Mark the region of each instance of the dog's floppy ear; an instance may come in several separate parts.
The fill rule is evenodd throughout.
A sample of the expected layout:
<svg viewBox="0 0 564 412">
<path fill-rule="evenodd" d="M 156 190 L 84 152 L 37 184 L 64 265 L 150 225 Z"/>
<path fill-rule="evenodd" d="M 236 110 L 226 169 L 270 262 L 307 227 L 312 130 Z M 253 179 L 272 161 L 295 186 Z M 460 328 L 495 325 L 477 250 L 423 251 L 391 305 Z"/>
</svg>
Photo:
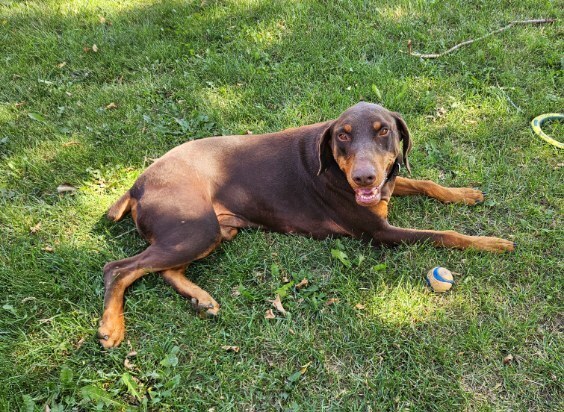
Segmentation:
<svg viewBox="0 0 564 412">
<path fill-rule="evenodd" d="M 396 124 L 400 134 L 400 139 L 402 142 L 402 153 L 403 163 L 410 175 L 411 173 L 410 167 L 408 159 L 408 154 L 412 147 L 412 142 L 410 136 L 409 130 L 405 122 L 399 113 L 393 113 L 393 115 L 396 121 Z"/>
<path fill-rule="evenodd" d="M 318 176 L 326 170 L 329 166 L 331 160 L 333 156 L 332 152 L 331 143 L 331 139 L 333 128 L 333 122 L 330 122 L 319 137 L 318 140 L 318 147 L 317 147 L 319 163 Z"/>
</svg>

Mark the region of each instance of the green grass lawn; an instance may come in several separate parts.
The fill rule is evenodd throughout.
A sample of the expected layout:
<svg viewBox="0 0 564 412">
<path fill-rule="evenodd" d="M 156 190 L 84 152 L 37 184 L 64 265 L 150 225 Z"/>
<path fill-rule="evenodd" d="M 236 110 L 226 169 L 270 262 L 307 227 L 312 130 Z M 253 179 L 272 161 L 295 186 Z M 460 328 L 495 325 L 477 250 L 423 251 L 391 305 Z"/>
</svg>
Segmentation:
<svg viewBox="0 0 564 412">
<path fill-rule="evenodd" d="M 554 411 L 564 409 L 563 308 L 563 239 L 564 173 L 562 152 L 531 134 L 528 121 L 541 113 L 562 111 L 564 105 L 562 3 L 557 1 L 406 1 L 101 1 L 1 1 L 0 13 L 0 411 L 134 410 L 387 410 L 438 411 L 471 410 Z M 444 205 L 426 198 L 397 198 L 392 200 L 390 222 L 403 227 L 456 230 L 468 234 L 505 237 L 520 244 L 515 253 L 499 255 L 432 248 L 429 244 L 378 249 L 351 239 L 316 241 L 302 237 L 248 230 L 187 270 L 188 276 L 218 299 L 223 311 L 217 320 L 204 320 L 156 274 L 135 282 L 126 295 L 126 339 L 118 349 L 104 352 L 94 338 L 103 302 L 102 266 L 108 261 L 130 256 L 146 248 L 129 218 L 115 225 L 105 220 L 104 212 L 153 160 L 183 141 L 213 135 L 269 132 L 337 117 L 344 109 L 364 98 L 402 113 L 412 131 L 415 146 L 410 158 L 414 177 L 431 179 L 447 186 L 475 186 L 489 193 L 486 202 L 475 207 Z M 406 54 L 409 38 L 417 52 L 440 52 L 459 42 L 484 35 L 515 19 L 560 18 L 554 25 L 516 27 L 434 60 L 422 60 Z M 457 272 L 455 289 L 444 295 L 432 294 L 424 284 L 423 274 L 438 264 Z M 310 286 L 299 291 L 283 287 L 287 317 L 263 318 L 276 292 L 287 281 L 306 277 Z M 333 249 L 341 249 L 353 263 L 349 267 L 331 257 Z M 57 187 L 66 182 L 78 188 L 75 193 L 57 194 Z M 548 126 L 555 138 L 564 141 L 561 124 Z M 240 352 L 225 351 L 222 346 L 239 346 Z"/>
</svg>

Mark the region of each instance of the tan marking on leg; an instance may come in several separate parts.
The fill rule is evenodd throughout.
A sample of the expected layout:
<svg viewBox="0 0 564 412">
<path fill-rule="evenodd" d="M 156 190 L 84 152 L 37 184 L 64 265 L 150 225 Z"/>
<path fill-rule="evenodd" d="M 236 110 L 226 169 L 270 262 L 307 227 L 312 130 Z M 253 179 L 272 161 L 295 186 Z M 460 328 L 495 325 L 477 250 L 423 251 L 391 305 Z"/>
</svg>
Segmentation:
<svg viewBox="0 0 564 412">
<path fill-rule="evenodd" d="M 436 235 L 432 237 L 432 241 L 436 246 L 461 249 L 473 249 L 500 253 L 506 251 L 514 251 L 514 242 L 495 237 L 477 236 L 470 236 L 459 233 L 455 231 L 431 231 Z"/>
<path fill-rule="evenodd" d="M 454 231 L 440 231 L 407 229 L 389 226 L 374 234 L 374 240 L 379 243 L 395 244 L 408 243 L 412 243 L 428 241 L 432 242 L 435 246 L 462 249 L 473 249 L 494 252 L 514 251 L 514 243 L 504 239 L 493 237 L 463 235 Z"/>
<path fill-rule="evenodd" d="M 473 249 L 494 252 L 514 251 L 514 242 L 495 237 L 477 236 L 472 236 L 464 235 L 454 231 L 446 231 L 444 232 L 436 232 L 441 234 L 441 239 L 434 242 L 439 246 L 452 247 L 462 249 Z"/>
<path fill-rule="evenodd" d="M 418 180 L 408 179 L 401 177 L 397 177 L 393 194 L 398 196 L 413 195 L 425 195 L 436 199 L 445 203 L 462 203 L 472 205 L 483 201 L 484 197 L 481 191 L 470 188 L 452 188 L 444 187 L 428 180 Z"/>
<path fill-rule="evenodd" d="M 214 244 L 213 244 L 202 253 L 200 254 L 195 258 L 192 260 L 199 260 L 204 258 L 210 254 L 214 250 L 218 247 L 222 240 L 221 233 L 219 233 L 217 238 Z"/>
<path fill-rule="evenodd" d="M 139 269 L 126 273 L 121 273 L 110 276 L 112 279 L 106 290 L 104 302 L 104 312 L 98 330 L 99 341 L 102 346 L 107 349 L 119 345 L 124 338 L 125 330 L 124 314 L 123 310 L 125 290 L 136 280 L 148 272 L 146 269 Z M 114 270 L 119 272 L 119 268 Z"/>
<path fill-rule="evenodd" d="M 183 296 L 190 299 L 195 309 L 200 312 L 204 311 L 208 314 L 213 316 L 217 315 L 220 308 L 220 305 L 212 298 L 210 294 L 186 278 L 184 274 L 185 267 L 175 268 L 163 271 L 161 273 L 166 282 L 170 284 L 175 290 Z"/>
<path fill-rule="evenodd" d="M 237 235 L 238 231 L 238 229 L 233 227 L 225 226 L 221 225 L 220 228 L 221 232 L 222 240 L 227 241 L 231 240 Z"/>
</svg>

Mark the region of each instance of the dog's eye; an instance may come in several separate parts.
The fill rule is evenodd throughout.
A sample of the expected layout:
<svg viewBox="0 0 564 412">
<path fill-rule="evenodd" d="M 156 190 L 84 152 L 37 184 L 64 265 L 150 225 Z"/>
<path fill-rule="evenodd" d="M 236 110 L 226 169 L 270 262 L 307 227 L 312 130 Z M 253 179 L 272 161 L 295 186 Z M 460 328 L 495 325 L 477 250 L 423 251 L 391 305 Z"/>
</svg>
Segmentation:
<svg viewBox="0 0 564 412">
<path fill-rule="evenodd" d="M 339 140 L 344 142 L 349 141 L 351 140 L 350 136 L 344 133 L 339 133 L 337 137 L 338 139 Z"/>
<path fill-rule="evenodd" d="M 389 131 L 389 129 L 384 127 L 383 129 L 382 127 L 378 133 L 378 136 L 384 136 L 388 135 Z"/>
</svg>

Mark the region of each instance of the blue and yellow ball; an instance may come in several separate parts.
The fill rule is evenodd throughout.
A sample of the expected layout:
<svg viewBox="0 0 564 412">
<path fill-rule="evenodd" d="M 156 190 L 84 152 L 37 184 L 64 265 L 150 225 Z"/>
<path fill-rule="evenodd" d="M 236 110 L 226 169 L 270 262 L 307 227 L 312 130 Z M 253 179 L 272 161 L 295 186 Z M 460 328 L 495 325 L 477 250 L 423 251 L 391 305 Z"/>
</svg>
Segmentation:
<svg viewBox="0 0 564 412">
<path fill-rule="evenodd" d="M 427 283 L 434 291 L 438 293 L 442 293 L 448 291 L 453 286 L 454 282 L 453 276 L 451 272 L 447 269 L 442 267 L 436 267 L 428 271 L 425 278 Z"/>
</svg>

